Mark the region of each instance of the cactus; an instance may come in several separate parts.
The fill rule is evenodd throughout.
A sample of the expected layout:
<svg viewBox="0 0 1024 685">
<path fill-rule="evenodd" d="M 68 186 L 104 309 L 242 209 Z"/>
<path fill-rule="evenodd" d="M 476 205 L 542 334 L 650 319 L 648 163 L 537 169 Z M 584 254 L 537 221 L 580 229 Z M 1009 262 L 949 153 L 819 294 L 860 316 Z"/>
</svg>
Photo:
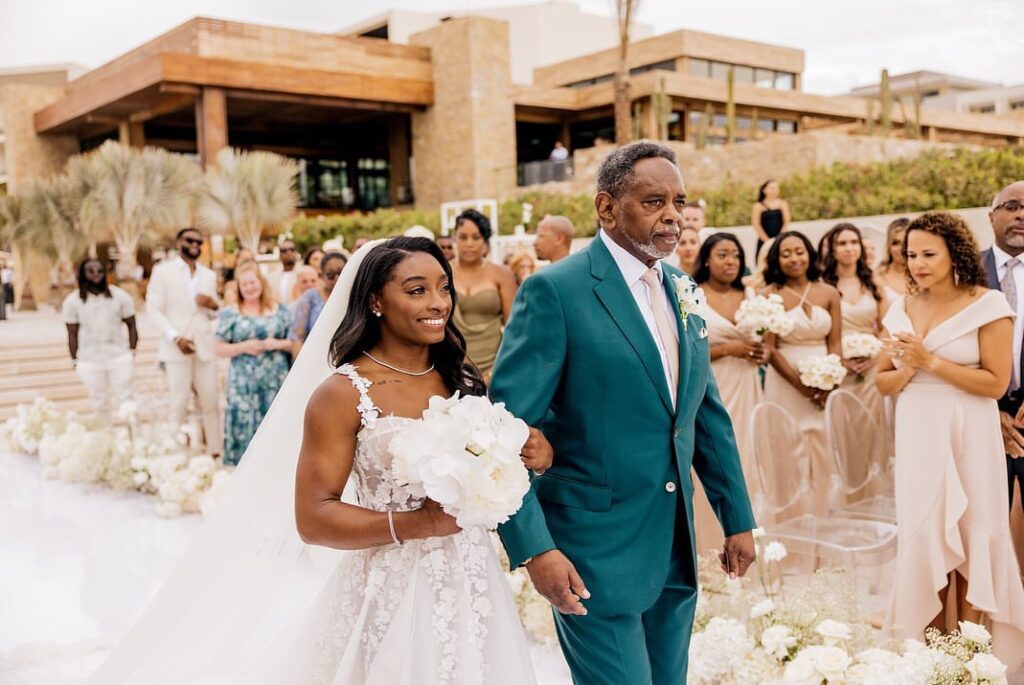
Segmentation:
<svg viewBox="0 0 1024 685">
<path fill-rule="evenodd" d="M 887 69 L 883 69 L 881 73 L 880 91 L 881 111 L 881 123 L 882 135 L 888 138 L 891 128 L 891 118 L 892 100 L 889 81 L 889 74 Z"/>
<path fill-rule="evenodd" d="M 864 134 L 871 136 L 875 135 L 875 125 L 874 100 L 870 99 L 865 99 L 865 105 L 866 113 L 865 117 Z"/>
<path fill-rule="evenodd" d="M 753 107 L 751 114 L 751 123 L 750 140 L 756 140 L 758 136 L 759 130 L 758 128 L 759 124 L 759 115 L 757 107 Z"/>
<path fill-rule="evenodd" d="M 727 73 L 727 92 L 726 115 L 726 143 L 731 145 L 735 142 L 736 126 L 735 96 L 734 93 L 734 68 L 730 66 Z"/>
<path fill-rule="evenodd" d="M 651 105 L 653 109 L 657 128 L 656 137 L 659 140 L 668 140 L 668 120 L 671 113 L 671 100 L 665 91 L 665 87 L 664 78 L 659 78 L 657 89 L 651 96 Z"/>
<path fill-rule="evenodd" d="M 632 107 L 631 130 L 632 140 L 639 140 L 642 136 L 642 111 L 640 102 L 635 102 Z"/>
<path fill-rule="evenodd" d="M 699 118 L 694 136 L 694 140 L 695 148 L 699 150 L 705 148 L 707 144 L 708 133 L 714 114 L 713 104 L 707 103 L 705 110 Z"/>
</svg>

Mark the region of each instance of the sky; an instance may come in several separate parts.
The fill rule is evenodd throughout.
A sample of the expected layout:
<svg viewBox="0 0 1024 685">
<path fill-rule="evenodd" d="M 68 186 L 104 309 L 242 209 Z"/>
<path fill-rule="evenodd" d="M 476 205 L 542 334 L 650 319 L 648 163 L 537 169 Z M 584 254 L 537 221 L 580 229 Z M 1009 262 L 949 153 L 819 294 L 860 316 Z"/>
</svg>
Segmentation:
<svg viewBox="0 0 1024 685">
<path fill-rule="evenodd" d="M 1007 85 L 1024 84 L 1024 0 L 860 0 L 856 3 L 833 0 L 640 0 L 639 21 L 651 24 L 659 35 L 682 27 L 803 49 L 805 53 L 804 91 L 825 94 L 841 94 L 856 86 L 877 82 L 882 67 L 895 74 L 924 68 Z M 533 0 L 267 0 L 175 0 L 168 2 L 129 0 L 0 0 L 0 68 L 69 62 L 96 67 L 197 15 L 329 33 L 389 9 L 458 10 L 537 2 Z M 613 0 L 575 0 L 588 12 L 611 15 Z"/>
</svg>

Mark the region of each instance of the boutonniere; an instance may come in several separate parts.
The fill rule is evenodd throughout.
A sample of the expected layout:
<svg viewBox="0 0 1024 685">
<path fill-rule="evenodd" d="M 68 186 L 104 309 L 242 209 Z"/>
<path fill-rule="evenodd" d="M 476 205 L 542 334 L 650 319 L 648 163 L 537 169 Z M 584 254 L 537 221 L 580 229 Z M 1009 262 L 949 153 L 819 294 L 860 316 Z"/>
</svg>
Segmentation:
<svg viewBox="0 0 1024 685">
<path fill-rule="evenodd" d="M 678 306 L 684 329 L 686 329 L 689 315 L 694 314 L 702 317 L 706 302 L 703 291 L 689 275 L 684 274 L 680 276 L 672 276 Z"/>
</svg>

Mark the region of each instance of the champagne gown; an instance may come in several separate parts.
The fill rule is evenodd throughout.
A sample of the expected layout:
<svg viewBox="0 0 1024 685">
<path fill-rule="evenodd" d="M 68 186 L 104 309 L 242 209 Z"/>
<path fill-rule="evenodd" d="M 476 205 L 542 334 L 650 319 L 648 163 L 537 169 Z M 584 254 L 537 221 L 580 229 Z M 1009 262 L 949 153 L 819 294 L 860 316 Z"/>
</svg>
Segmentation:
<svg viewBox="0 0 1024 685">
<path fill-rule="evenodd" d="M 1024 592 L 1009 527 L 1006 493 L 1006 468 L 996 400 L 964 392 L 921 369 L 897 397 L 895 409 L 896 485 L 898 548 L 895 579 L 887 619 L 903 636 L 921 639 L 925 628 L 942 608 L 937 594 L 947 583 L 947 575 L 955 570 L 968 580 L 967 600 L 991 621 L 994 653 L 1010 666 L 1011 675 L 1024 662 Z M 990 291 L 930 331 L 923 341 L 926 350 L 961 366 L 980 367 L 979 328 L 993 321 L 1014 316 L 1001 292 Z M 902 296 L 893 303 L 883 322 L 889 333 L 914 332 Z"/>
<path fill-rule="evenodd" d="M 453 318 L 455 324 L 465 337 L 467 349 L 467 356 L 478 369 L 483 377 L 488 378 L 492 370 L 502 338 L 502 303 L 499 291 L 495 288 L 487 288 L 468 296 L 460 294 Z"/>
<path fill-rule="evenodd" d="M 711 366 L 723 403 L 732 420 L 745 479 L 758 524 L 763 525 L 768 523 L 759 508 L 761 496 L 760 483 L 753 460 L 749 420 L 755 405 L 760 401 L 761 393 L 760 381 L 756 366 L 742 359 L 734 357 L 720 357 L 712 362 Z M 698 552 L 704 554 L 713 548 L 720 549 L 723 543 L 723 532 L 698 479 L 694 479 L 694 501 L 695 523 Z M 739 332 L 735 324 L 709 306 L 707 311 L 708 342 L 712 345 L 748 340 L 746 336 Z M 745 293 L 746 299 L 751 299 L 755 294 L 748 288 Z"/>
<path fill-rule="evenodd" d="M 824 412 L 785 380 L 783 376 L 769 366 L 765 377 L 764 399 L 784 408 L 799 425 L 803 436 L 803 447 L 810 463 L 809 490 L 805 498 L 778 514 L 783 518 L 809 513 L 822 516 L 827 515 L 829 507 L 829 489 L 831 480 L 836 471 L 826 438 Z M 798 363 L 805 358 L 828 355 L 827 338 L 832 326 L 832 317 L 826 309 L 812 303 L 809 314 L 805 309 L 806 292 L 797 306 L 787 312 L 794 325 L 790 334 L 777 338 L 775 354 L 781 354 L 796 373 Z"/>
</svg>

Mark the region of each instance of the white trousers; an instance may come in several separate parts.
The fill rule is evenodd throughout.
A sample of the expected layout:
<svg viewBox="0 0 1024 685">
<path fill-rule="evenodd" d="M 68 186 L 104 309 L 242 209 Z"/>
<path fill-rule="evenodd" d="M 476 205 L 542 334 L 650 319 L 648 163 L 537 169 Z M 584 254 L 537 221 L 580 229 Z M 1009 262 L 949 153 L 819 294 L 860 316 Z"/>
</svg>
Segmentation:
<svg viewBox="0 0 1024 685">
<path fill-rule="evenodd" d="M 178 425 L 184 425 L 186 421 L 189 399 L 194 389 L 202 420 L 207 450 L 212 454 L 223 454 L 223 441 L 219 409 L 217 379 L 217 360 L 201 361 L 192 354 L 179 361 L 170 361 L 165 363 L 170 395 L 170 418 Z"/>
<path fill-rule="evenodd" d="M 133 355 L 129 352 L 114 358 L 102 361 L 89 361 L 79 360 L 76 366 L 77 374 L 87 390 L 97 415 L 107 421 L 113 412 L 132 397 Z"/>
</svg>

